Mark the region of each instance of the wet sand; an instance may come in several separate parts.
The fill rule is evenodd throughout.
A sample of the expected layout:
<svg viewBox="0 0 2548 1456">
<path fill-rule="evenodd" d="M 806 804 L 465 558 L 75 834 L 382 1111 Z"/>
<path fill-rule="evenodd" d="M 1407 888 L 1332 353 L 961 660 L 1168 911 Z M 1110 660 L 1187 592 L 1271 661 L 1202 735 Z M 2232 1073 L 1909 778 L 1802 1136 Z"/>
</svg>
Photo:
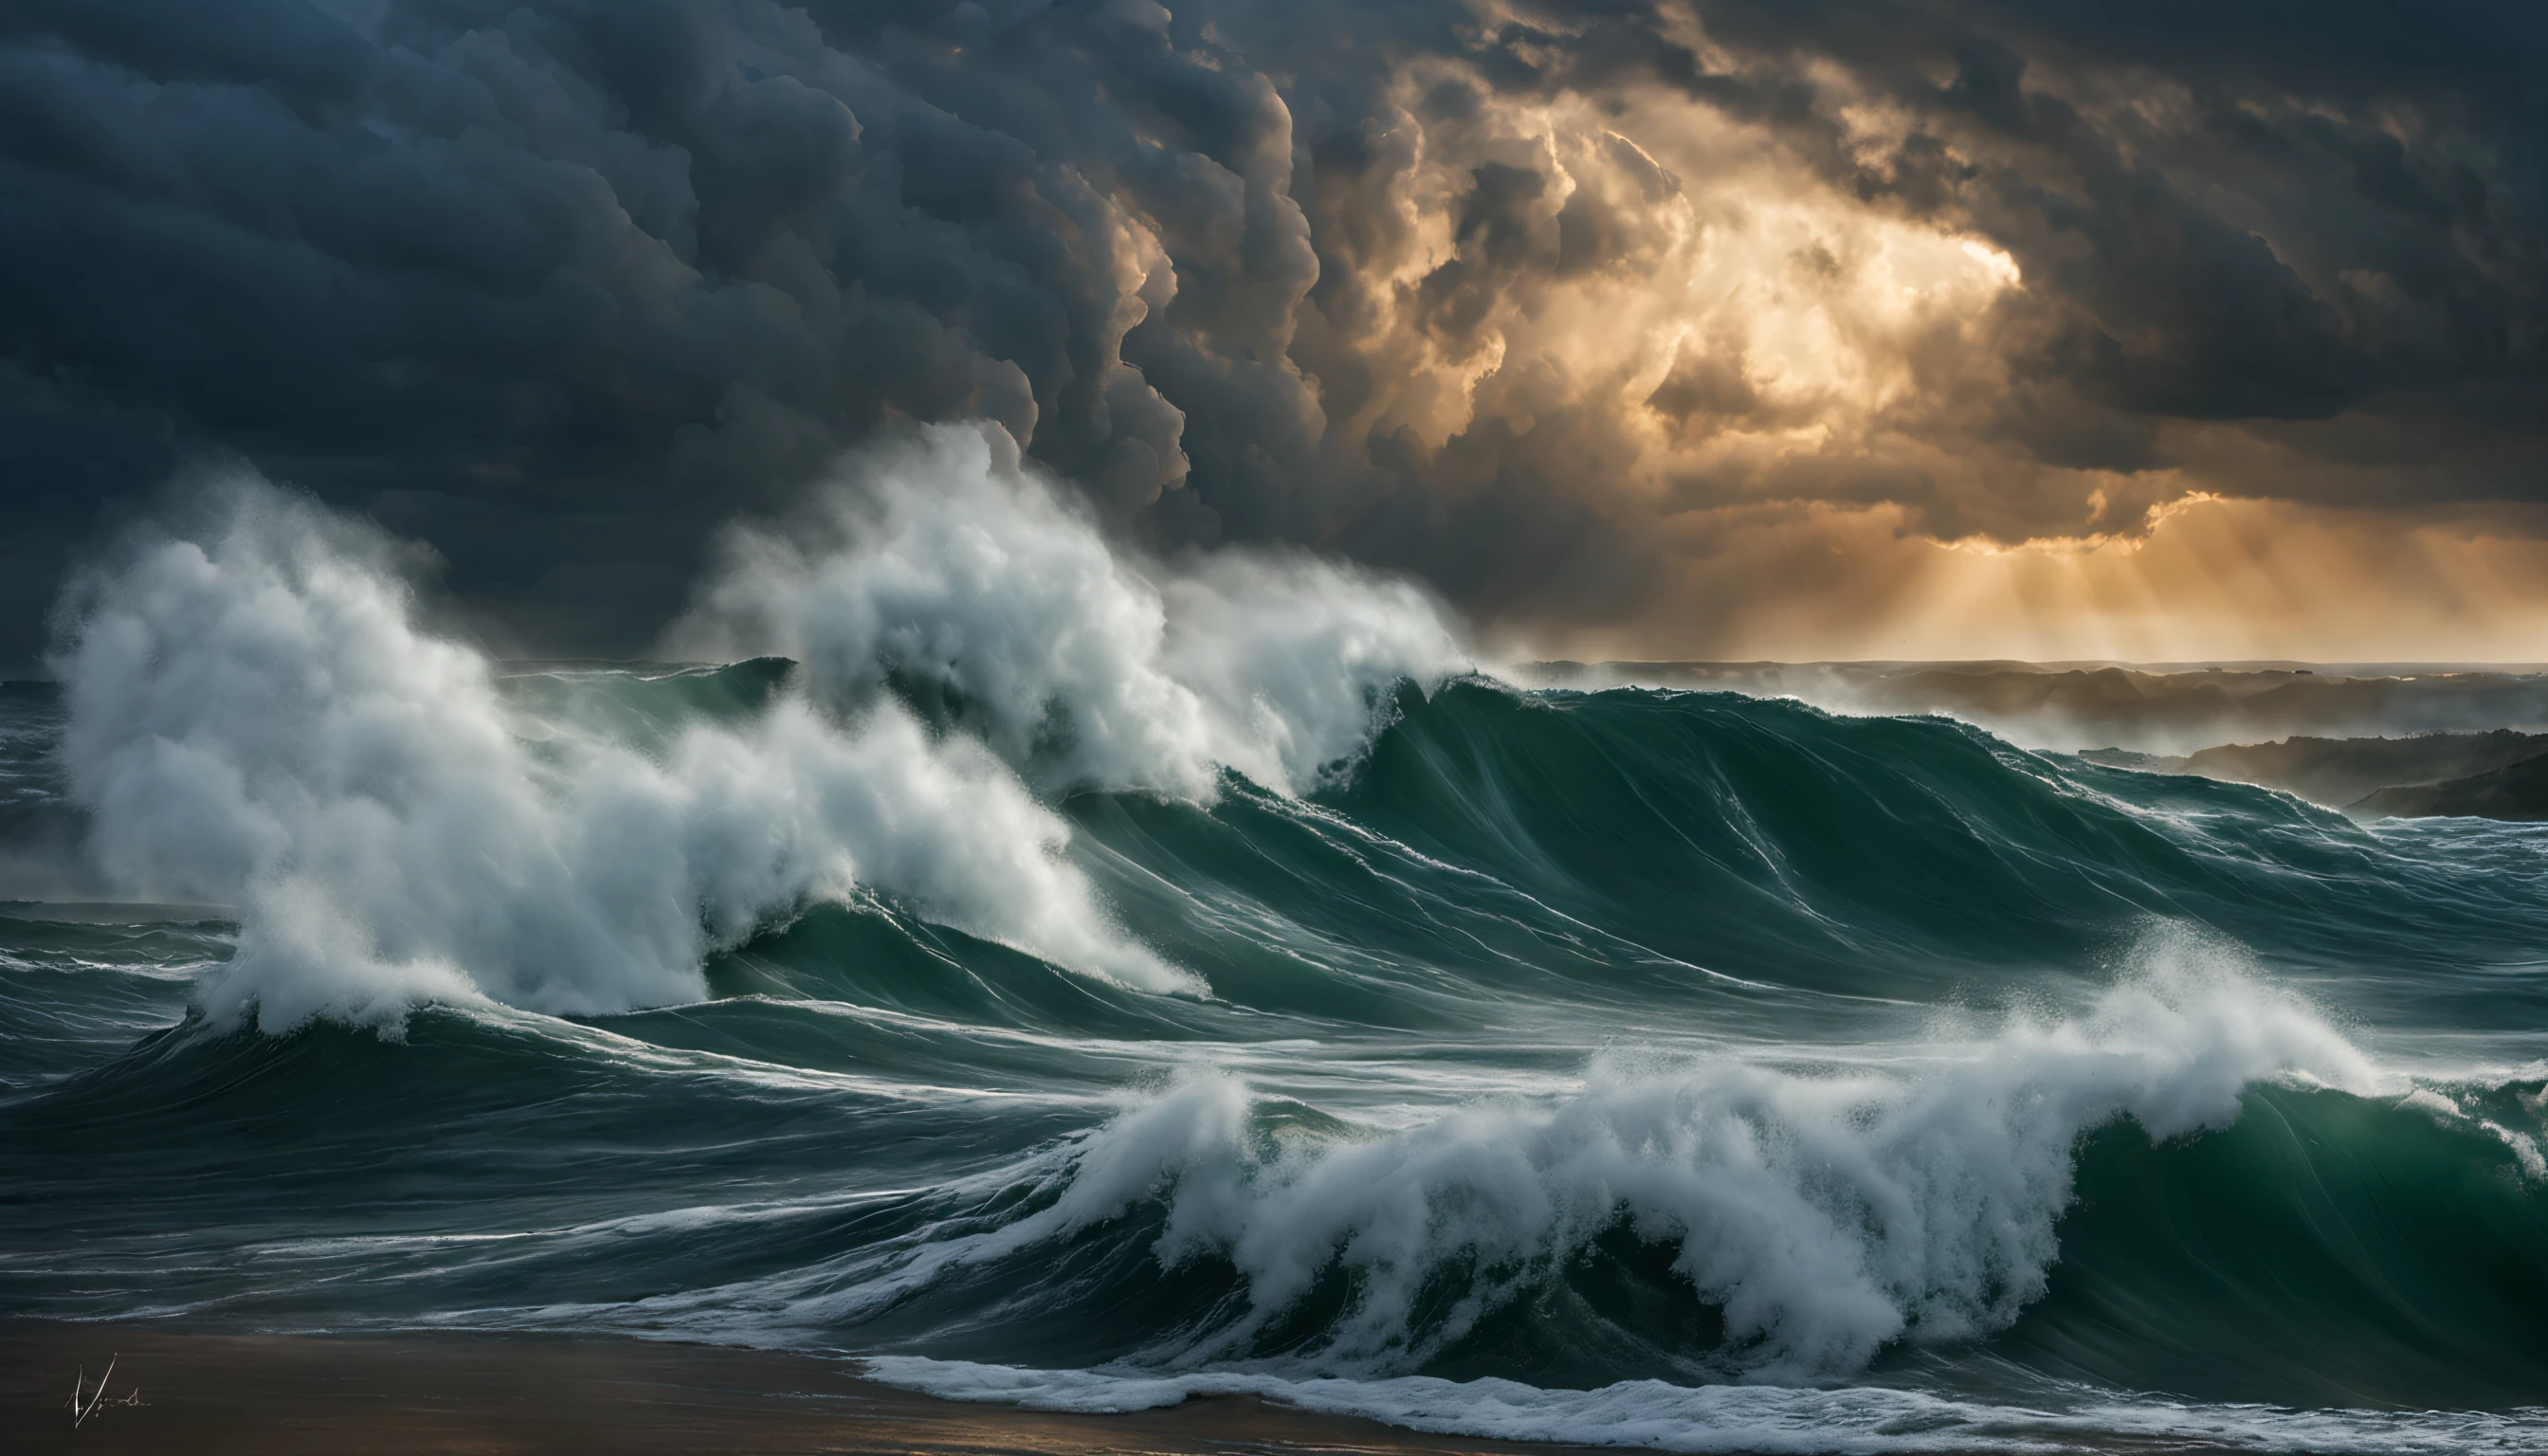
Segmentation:
<svg viewBox="0 0 2548 1456">
<path fill-rule="evenodd" d="M 13 1452 L 364 1453 L 1158 1453 L 1177 1456 L 1257 1452 L 1559 1453 L 1569 1448 L 1422 1435 L 1364 1420 L 1297 1412 L 1250 1398 L 1208 1398 L 1161 1410 L 1114 1415 L 1057 1414 L 932 1399 L 862 1380 L 848 1363 L 801 1355 L 605 1338 L 459 1333 L 310 1335 L 197 1333 L 145 1324 L 72 1324 L 0 1320 L 0 1446 Z M 93 1385 L 111 1356 L 117 1360 L 106 1403 L 75 1431 L 68 1404 L 78 1366 Z M 116 1404 L 137 1389 L 141 1405 Z"/>
</svg>

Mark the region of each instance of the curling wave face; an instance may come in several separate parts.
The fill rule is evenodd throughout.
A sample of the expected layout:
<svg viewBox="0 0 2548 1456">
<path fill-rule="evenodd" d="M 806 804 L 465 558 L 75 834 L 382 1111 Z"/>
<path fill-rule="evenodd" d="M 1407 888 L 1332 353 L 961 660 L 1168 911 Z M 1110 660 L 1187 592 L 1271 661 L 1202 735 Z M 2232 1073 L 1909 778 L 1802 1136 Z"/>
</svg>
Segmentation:
<svg viewBox="0 0 2548 1456">
<path fill-rule="evenodd" d="M 1092 529 L 973 430 L 946 429 L 876 462 L 866 490 L 828 500 L 820 549 L 768 532 L 740 531 L 686 633 L 811 651 L 806 690 L 780 690 L 741 723 L 681 725 L 650 756 L 559 715 L 533 740 L 480 654 L 419 630 L 387 541 L 258 482 L 231 479 L 209 492 L 191 533 L 144 533 L 73 589 L 61 666 L 71 717 L 62 748 L 72 799 L 90 812 L 98 857 L 118 881 L 147 894 L 239 904 L 241 948 L 203 1004 L 220 1021 L 252 1012 L 272 1032 L 324 1012 L 391 1025 L 412 1000 L 489 998 L 550 1013 L 591 1013 L 701 998 L 700 958 L 806 907 L 871 886 L 1070 969 L 1157 991 L 1202 988 L 1116 928 L 1059 851 L 1069 831 L 1017 774 L 1035 768 L 1115 787 L 1209 795 L 1216 762 L 1248 766 L 1304 787 L 1368 732 L 1376 689 L 1406 677 L 1438 680 L 1454 649 L 1419 595 L 1306 561 L 1216 560 L 1163 592 L 1114 559 Z M 961 706 L 964 732 L 935 732 L 884 687 L 888 673 Z M 1306 690 L 1303 663 L 1306 653 L 1332 669 Z M 1278 623 L 1276 630 L 1215 632 L 1228 622 Z"/>
<path fill-rule="evenodd" d="M 737 529 L 673 643 L 725 668 L 509 672 L 422 625 L 391 542 L 268 487 L 235 482 L 92 572 L 66 605 L 61 687 L 0 693 L 10 826 L 76 820 L 118 894 L 196 905 L 17 905 L 0 931 L 1 1302 L 19 1313 L 296 1324 L 600 1328 L 861 1353 L 884 1377 L 952 1396 L 1101 1410 L 1239 1389 L 1442 1430 L 1706 1449 L 1965 1449 L 2138 1440 L 2418 1451 L 2548 1440 L 2548 833 L 2448 820 L 2369 830 L 2269 791 L 2030 754 L 1946 720 L 1849 717 L 1723 693 L 1523 691 L 1472 674 L 1439 614 L 1410 589 L 1301 558 L 1234 554 L 1164 565 L 1122 555 L 979 434 L 944 430 L 872 459 L 797 520 Z"/>
</svg>

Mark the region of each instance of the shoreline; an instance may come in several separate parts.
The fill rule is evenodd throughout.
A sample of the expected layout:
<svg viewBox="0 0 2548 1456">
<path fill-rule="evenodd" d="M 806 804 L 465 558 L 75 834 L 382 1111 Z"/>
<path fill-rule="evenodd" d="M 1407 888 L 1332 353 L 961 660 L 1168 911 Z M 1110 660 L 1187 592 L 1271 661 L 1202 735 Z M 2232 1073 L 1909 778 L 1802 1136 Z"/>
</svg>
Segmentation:
<svg viewBox="0 0 2548 1456">
<path fill-rule="evenodd" d="M 1247 1396 L 1197 1397 L 1173 1407 L 1114 1414 L 1064 1413 L 939 1399 L 870 1381 L 844 1358 L 604 1335 L 455 1331 L 319 1334 L 228 1333 L 138 1322 L 88 1323 L 0 1320 L 0 1425 L 20 1452 L 369 1453 L 480 1452 L 793 1453 L 893 1451 L 928 1456 L 1003 1453 L 1071 1456 L 1139 1451 L 1164 1456 L 1224 1456 L 1235 1452 L 1565 1454 L 1586 1448 L 1424 1434 L 1358 1417 L 1306 1412 Z M 83 1365 L 92 1388 L 109 1357 L 117 1359 L 107 1403 L 75 1430 L 68 1405 L 75 1373 Z M 115 1404 L 137 1389 L 141 1405 Z"/>
</svg>

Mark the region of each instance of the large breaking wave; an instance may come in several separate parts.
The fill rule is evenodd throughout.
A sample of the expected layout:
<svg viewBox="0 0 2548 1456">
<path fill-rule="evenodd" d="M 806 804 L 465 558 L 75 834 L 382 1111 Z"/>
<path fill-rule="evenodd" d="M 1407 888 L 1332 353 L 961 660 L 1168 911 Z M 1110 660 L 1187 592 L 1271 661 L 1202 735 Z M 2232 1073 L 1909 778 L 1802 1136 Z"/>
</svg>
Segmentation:
<svg viewBox="0 0 2548 1456">
<path fill-rule="evenodd" d="M 846 1351 L 922 1390 L 1091 1410 L 1237 1389 L 1437 1429 L 1708 1449 L 1925 1449 L 2148 1440 L 2422 1451 L 2547 1435 L 2548 1135 L 2548 836 L 2534 827 L 2436 822 L 2369 829 L 2272 792 L 2031 753 L 1941 718 L 1853 717 L 1720 692 L 1521 690 L 1473 672 L 1443 614 L 1408 586 L 1296 555 L 1231 552 L 1159 563 L 1111 544 L 992 439 L 952 429 L 864 458 L 797 515 L 735 526 L 666 648 L 710 667 L 508 668 L 429 622 L 397 542 L 282 490 L 234 478 L 125 541 L 63 603 L 59 685 L 0 695 L 9 801 L 75 810 L 102 874 L 162 908 L 15 906 L 0 933 L 0 1190 L 60 1220 L 0 1222 L 0 1298 L 20 1313 L 297 1324 L 593 1328 Z"/>
<path fill-rule="evenodd" d="M 318 505 L 246 478 L 212 486 L 186 522 L 147 529 L 72 589 L 59 658 L 71 717 L 62 752 L 99 860 L 131 890 L 240 906 L 243 941 L 204 1005 L 280 1031 L 319 1012 L 383 1021 L 415 999 L 488 997 L 538 1011 L 592 1013 L 701 998 L 700 960 L 808 906 L 872 888 L 1072 969 L 1155 991 L 1203 988 L 1122 930 L 1059 852 L 1070 832 L 1021 778 L 1210 796 L 1222 764 L 1304 788 L 1367 737 L 1383 688 L 1407 677 L 1436 682 L 1458 659 L 1448 631 L 1415 592 L 1303 558 L 1210 557 L 1158 584 L 1113 554 L 1094 528 L 976 429 L 942 428 L 875 459 L 823 502 L 816 536 L 739 529 L 683 638 L 801 657 L 805 678 L 730 724 L 683 724 L 650 755 L 555 710 L 530 733 L 481 653 L 421 628 L 392 542 Z M 921 708 L 885 690 L 888 678 L 920 690 Z"/>
</svg>

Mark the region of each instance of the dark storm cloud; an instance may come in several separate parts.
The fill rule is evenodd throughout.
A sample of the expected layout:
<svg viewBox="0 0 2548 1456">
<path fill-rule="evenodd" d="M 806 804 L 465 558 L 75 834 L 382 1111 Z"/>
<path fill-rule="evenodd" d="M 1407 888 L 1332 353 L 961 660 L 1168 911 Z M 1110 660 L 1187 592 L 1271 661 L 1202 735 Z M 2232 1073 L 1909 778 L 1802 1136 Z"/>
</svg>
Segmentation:
<svg viewBox="0 0 2548 1456">
<path fill-rule="evenodd" d="M 71 469 L 144 418 L 167 438 L 160 457 L 197 443 L 228 447 L 437 540 L 468 587 L 527 592 L 552 612 L 575 611 L 578 583 L 652 578 L 659 606 L 684 576 L 683 551 L 715 519 L 768 499 L 885 415 L 995 418 L 1126 512 L 1183 475 L 1179 412 L 1117 356 L 1123 332 L 1178 286 L 1164 256 L 1119 202 L 1013 134 L 965 123 L 831 45 L 805 14 L 753 4 L 347 7 L 350 20 L 298 6 L 90 5 L 15 8 L 0 76 L 0 249 L 18 412 L 66 421 L 15 463 L 23 505 L 74 513 L 93 485 Z M 1246 206 L 1197 187 L 1186 201 L 1198 231 Z M 602 632 L 627 604 L 605 591 L 569 635 Z"/>
<path fill-rule="evenodd" d="M 2054 468 L 2138 471 L 2173 463 L 2151 427 L 2159 421 L 2308 421 L 2361 411 L 2418 422 L 2388 435 L 2400 471 L 2442 468 L 2402 486 L 2401 500 L 2535 497 L 2548 488 L 2538 421 L 2548 416 L 2540 344 L 2548 313 L 2548 16 L 2531 5 L 2195 5 L 1760 3 L 1720 0 L 1690 8 L 1617 4 L 1517 6 L 1464 43 L 1481 87 L 1507 95 L 1613 94 L 1642 84 L 1669 88 L 1775 132 L 1797 160 L 1874 209 L 1969 230 L 2008 250 L 2030 285 L 1995 307 L 1992 343 L 2008 375 L 1981 400 L 1950 401 L 1949 359 L 1918 359 L 1934 409 L 1923 432 L 2012 442 Z M 1945 483 L 1907 493 L 1935 530 L 2021 536 L 2077 525 L 1997 482 L 1969 500 Z M 1546 255 L 1518 264 L 1502 231 L 1482 229 L 1436 277 L 1471 295 L 1512 288 L 1559 265 Z M 2339 431 L 2282 431 L 2300 456 L 2341 458 L 2366 431 L 2358 420 Z M 1874 103 L 1899 113 L 1899 133 L 1855 145 L 1844 110 Z M 1653 404 L 1684 421 L 1696 380 L 1681 370 Z M 1480 172 L 1476 206 L 1529 190 L 1529 180 Z M 1384 79 L 1366 68 L 1362 95 L 1326 100 L 1337 115 L 1364 110 Z M 2306 473 L 2254 484 L 2290 497 L 2313 494 Z"/>
<path fill-rule="evenodd" d="M 2440 5 L 1968 4 L 1834 14 L 1835 53 L 1909 108 L 1920 124 L 1886 156 L 1849 168 L 1861 194 L 1961 219 L 2008 248 L 2027 273 L 2040 340 L 2021 354 L 2031 373 L 2060 381 L 2085 406 L 2139 418 L 2315 420 L 2367 405 L 2384 413 L 2420 390 L 2459 388 L 2473 427 L 2507 394 L 2541 405 L 2542 333 L 2548 323 L 2548 11 L 2480 0 Z M 1779 8 L 1726 29 L 1761 44 L 1818 34 L 1811 9 Z M 2454 430 L 2433 428 L 2416 455 L 2447 460 Z M 2471 480 L 2477 499 L 2502 490 L 2502 480 Z M 2058 461 L 2058 438 L 2028 440 Z"/>
<path fill-rule="evenodd" d="M 759 0 L 10 1 L 0 5 L 0 459 L 11 508 L 7 658 L 31 650 L 58 553 L 190 453 L 230 450 L 436 544 L 459 593 L 533 648 L 617 651 L 641 645 L 673 606 L 714 522 L 776 503 L 835 452 L 890 418 L 992 417 L 1080 485 L 1106 519 L 1163 545 L 1220 538 L 1311 540 L 1422 572 L 1481 614 L 1627 619 L 1676 567 L 1653 522 L 1773 500 L 1903 506 L 1911 529 L 2014 538 L 2113 527 L 2187 488 L 2397 506 L 2541 496 L 2548 276 L 2548 20 L 2532 5 L 1878 3 L 1534 4 L 763 3 Z M 2025 282 L 1876 327 L 1860 316 L 1880 245 L 1842 235 L 1858 222 L 1987 241 Z M 1740 310 L 1794 306 L 1908 383 L 1879 390 L 1801 382 Z M 1770 202 L 1840 220 L 1725 285 L 1703 255 L 1758 237 Z M 1762 298 L 1658 333 L 1653 319 L 1741 287 Z"/>
</svg>

